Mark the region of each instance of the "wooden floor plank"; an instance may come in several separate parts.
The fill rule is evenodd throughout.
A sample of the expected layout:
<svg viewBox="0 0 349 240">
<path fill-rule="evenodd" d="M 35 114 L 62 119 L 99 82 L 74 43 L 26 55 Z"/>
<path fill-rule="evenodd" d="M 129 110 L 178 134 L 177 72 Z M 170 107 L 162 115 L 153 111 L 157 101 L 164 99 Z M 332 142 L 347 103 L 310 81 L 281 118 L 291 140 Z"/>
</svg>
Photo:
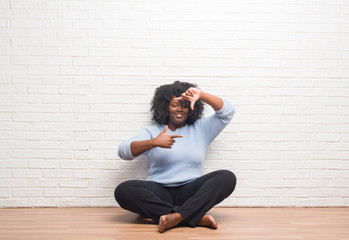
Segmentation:
<svg viewBox="0 0 349 240">
<path fill-rule="evenodd" d="M 16 208 L 14 209 L 0 209 L 0 239 L 13 240 L 34 240 L 48 239 L 52 240 L 69 239 L 99 240 L 120 239 L 128 240 L 135 239 L 148 239 L 154 240 L 159 239 L 204 240 L 208 239 L 223 240 L 248 240 L 252 239 L 285 240 L 311 239 L 318 240 L 349 240 L 349 208 L 215 208 L 209 212 L 214 215 L 219 225 L 218 230 L 199 227 L 195 228 L 181 227 L 171 229 L 162 234 L 157 232 L 157 226 L 148 220 L 119 208 Z"/>
</svg>

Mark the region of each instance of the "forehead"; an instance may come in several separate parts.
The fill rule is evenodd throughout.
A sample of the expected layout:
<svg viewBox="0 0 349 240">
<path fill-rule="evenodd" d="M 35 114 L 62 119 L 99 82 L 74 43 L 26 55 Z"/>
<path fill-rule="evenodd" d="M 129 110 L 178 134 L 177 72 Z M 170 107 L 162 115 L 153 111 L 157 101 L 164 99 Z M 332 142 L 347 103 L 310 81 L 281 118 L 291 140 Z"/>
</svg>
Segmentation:
<svg viewBox="0 0 349 240">
<path fill-rule="evenodd" d="M 170 104 L 177 103 L 183 104 L 187 104 L 188 101 L 186 100 L 181 100 L 177 101 L 179 100 L 175 100 L 173 99 L 177 97 L 175 96 L 173 96 L 170 101 Z"/>
</svg>

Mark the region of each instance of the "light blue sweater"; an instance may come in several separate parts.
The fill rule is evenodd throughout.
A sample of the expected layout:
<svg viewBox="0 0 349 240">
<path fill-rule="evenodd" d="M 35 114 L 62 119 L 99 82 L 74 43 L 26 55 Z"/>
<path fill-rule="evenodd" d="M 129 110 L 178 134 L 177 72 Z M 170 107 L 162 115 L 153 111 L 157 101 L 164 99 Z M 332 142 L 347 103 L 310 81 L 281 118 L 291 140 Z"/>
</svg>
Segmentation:
<svg viewBox="0 0 349 240">
<path fill-rule="evenodd" d="M 143 153 L 147 156 L 149 169 L 147 181 L 153 181 L 161 184 L 165 186 L 179 186 L 202 176 L 203 168 L 203 163 L 205 159 L 208 146 L 215 138 L 230 122 L 235 112 L 234 108 L 228 100 L 223 99 L 223 107 L 212 115 L 198 120 L 194 123 L 172 131 L 169 128 L 165 134 L 174 135 L 183 135 L 183 138 L 175 138 L 175 142 L 171 149 L 157 147 Z M 158 136 L 164 129 L 166 125 L 152 125 L 141 130 L 141 132 L 135 136 L 122 142 L 118 148 L 118 154 L 122 159 L 131 160 L 135 158 L 132 154 L 130 146 L 132 141 L 139 141 L 152 139 Z"/>
</svg>

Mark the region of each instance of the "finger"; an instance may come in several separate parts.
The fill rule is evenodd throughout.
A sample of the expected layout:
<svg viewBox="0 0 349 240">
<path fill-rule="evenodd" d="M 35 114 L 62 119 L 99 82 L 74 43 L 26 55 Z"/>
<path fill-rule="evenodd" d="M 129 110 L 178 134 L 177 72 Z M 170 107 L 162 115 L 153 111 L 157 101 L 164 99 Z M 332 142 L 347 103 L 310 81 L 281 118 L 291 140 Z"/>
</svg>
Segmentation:
<svg viewBox="0 0 349 240">
<path fill-rule="evenodd" d="M 185 97 L 182 96 L 174 98 L 174 100 L 184 100 L 184 98 Z"/>
<path fill-rule="evenodd" d="M 168 135 L 172 138 L 182 138 L 184 136 L 182 135 Z"/>
<path fill-rule="evenodd" d="M 191 88 L 189 88 L 188 91 L 189 94 L 190 92 L 190 95 L 194 95 L 195 93 L 193 89 Z"/>
<path fill-rule="evenodd" d="M 188 91 L 184 93 L 186 97 L 193 97 L 193 94 L 189 91 Z"/>
<path fill-rule="evenodd" d="M 192 100 L 194 101 L 191 101 L 191 110 L 194 110 L 194 106 L 196 101 Z"/>
<path fill-rule="evenodd" d="M 168 129 L 168 125 L 166 125 L 165 129 L 161 132 L 166 133 Z"/>
<path fill-rule="evenodd" d="M 181 95 L 184 99 L 188 99 L 190 96 L 191 95 L 187 93 L 189 92 L 184 92 L 186 93 L 182 93 Z"/>
</svg>

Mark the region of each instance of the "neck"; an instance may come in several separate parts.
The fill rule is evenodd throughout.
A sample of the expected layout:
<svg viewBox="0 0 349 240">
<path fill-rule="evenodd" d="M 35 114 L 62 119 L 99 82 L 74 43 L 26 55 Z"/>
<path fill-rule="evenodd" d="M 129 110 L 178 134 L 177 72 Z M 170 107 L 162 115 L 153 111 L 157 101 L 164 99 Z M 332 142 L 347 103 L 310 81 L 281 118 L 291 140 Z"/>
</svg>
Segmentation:
<svg viewBox="0 0 349 240">
<path fill-rule="evenodd" d="M 184 127 L 185 125 L 185 123 L 179 124 L 177 125 L 169 122 L 168 125 L 169 129 L 172 131 L 174 131 L 178 128 Z"/>
</svg>

